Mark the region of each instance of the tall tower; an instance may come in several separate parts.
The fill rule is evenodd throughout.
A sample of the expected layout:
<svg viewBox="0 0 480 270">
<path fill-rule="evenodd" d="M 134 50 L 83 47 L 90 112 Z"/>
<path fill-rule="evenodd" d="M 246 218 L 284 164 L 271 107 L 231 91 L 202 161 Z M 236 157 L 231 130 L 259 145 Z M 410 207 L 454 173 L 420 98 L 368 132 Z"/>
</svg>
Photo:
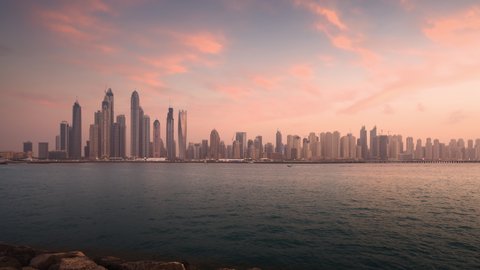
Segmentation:
<svg viewBox="0 0 480 270">
<path fill-rule="evenodd" d="M 375 125 L 374 127 L 370 132 L 370 158 L 376 159 L 379 155 L 379 140 L 377 136 L 377 128 Z"/>
<path fill-rule="evenodd" d="M 62 121 L 60 124 L 60 133 L 59 150 L 67 152 L 67 156 L 68 156 L 69 136 L 69 125 L 67 121 Z"/>
<path fill-rule="evenodd" d="M 368 158 L 368 150 L 367 133 L 365 126 L 362 126 L 361 130 L 360 131 L 360 140 L 361 152 L 361 156 L 363 160 L 367 160 Z"/>
<path fill-rule="evenodd" d="M 125 156 L 125 150 L 126 124 L 125 115 L 121 114 L 123 115 L 119 115 L 116 117 L 116 121 L 117 122 L 113 123 L 112 129 L 111 152 L 111 157 L 122 158 L 126 157 Z"/>
<path fill-rule="evenodd" d="M 82 150 L 81 147 L 82 141 L 81 120 L 81 107 L 78 102 L 79 101 L 76 101 L 73 106 L 72 121 L 72 136 L 71 134 L 72 142 L 72 147 L 71 151 L 70 156 L 73 159 L 80 159 Z"/>
<path fill-rule="evenodd" d="M 111 88 L 109 88 L 106 93 L 105 98 L 105 99 L 110 105 L 110 121 L 113 125 L 114 119 L 114 96 Z"/>
<path fill-rule="evenodd" d="M 101 150 L 100 157 L 103 158 L 109 158 L 111 153 L 111 136 L 112 122 L 111 120 L 113 119 L 111 115 L 111 105 L 108 99 L 107 95 L 106 95 L 102 103 L 102 115 L 103 115 L 101 127 Z"/>
<path fill-rule="evenodd" d="M 161 155 L 161 146 L 160 141 L 161 143 L 160 122 L 157 120 L 155 120 L 153 124 L 153 157 L 155 158 L 159 158 Z"/>
<path fill-rule="evenodd" d="M 142 149 L 143 157 L 149 157 L 150 155 L 150 148 L 149 150 L 150 144 L 150 118 L 148 115 L 144 115 L 143 117 L 142 132 L 143 138 L 142 143 L 143 141 L 142 145 L 143 151 Z"/>
<path fill-rule="evenodd" d="M 187 135 L 187 111 L 181 110 L 179 111 L 178 122 L 178 139 L 179 153 L 178 155 L 180 160 L 184 160 L 185 158 L 186 153 Z"/>
<path fill-rule="evenodd" d="M 246 132 L 236 132 L 236 141 L 240 142 L 239 143 L 240 149 L 240 158 L 242 159 L 246 158 L 247 141 L 247 137 Z"/>
<path fill-rule="evenodd" d="M 131 147 L 130 151 L 131 151 L 130 155 L 135 158 L 140 156 L 140 125 L 139 121 L 140 117 L 139 118 L 140 113 L 139 96 L 137 92 L 138 91 L 134 91 L 131 96 L 131 137 L 130 135 L 131 142 Z"/>
<path fill-rule="evenodd" d="M 215 130 L 217 129 L 213 129 L 210 134 L 210 147 L 209 156 L 210 158 L 215 160 L 219 159 L 219 155 L 220 139 L 219 133 Z"/>
<path fill-rule="evenodd" d="M 283 151 L 282 135 L 280 131 L 278 130 L 277 129 L 276 136 L 276 143 L 275 152 L 278 153 L 282 153 Z"/>
<path fill-rule="evenodd" d="M 168 110 L 167 118 L 166 137 L 167 157 L 168 160 L 173 161 L 175 160 L 175 151 L 174 130 L 174 123 L 173 112 L 173 108 L 170 107 Z"/>
</svg>

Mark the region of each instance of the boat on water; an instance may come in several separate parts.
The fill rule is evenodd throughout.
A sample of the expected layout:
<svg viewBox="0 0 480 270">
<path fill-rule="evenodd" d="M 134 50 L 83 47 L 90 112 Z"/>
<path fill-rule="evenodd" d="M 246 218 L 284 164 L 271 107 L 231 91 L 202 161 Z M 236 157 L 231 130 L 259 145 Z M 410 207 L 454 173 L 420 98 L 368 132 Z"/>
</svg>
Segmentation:
<svg viewBox="0 0 480 270">
<path fill-rule="evenodd" d="M 293 164 L 287 164 L 287 167 L 293 167 Z"/>
<path fill-rule="evenodd" d="M 7 160 L 3 158 L 0 158 L 0 165 L 6 165 L 7 164 Z"/>
</svg>

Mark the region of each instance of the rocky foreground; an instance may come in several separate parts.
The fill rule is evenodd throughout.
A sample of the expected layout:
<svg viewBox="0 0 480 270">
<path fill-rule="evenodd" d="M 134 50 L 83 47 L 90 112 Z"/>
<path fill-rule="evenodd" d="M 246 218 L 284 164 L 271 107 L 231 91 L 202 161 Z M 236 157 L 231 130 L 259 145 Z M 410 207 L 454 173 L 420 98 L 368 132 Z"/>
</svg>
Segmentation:
<svg viewBox="0 0 480 270">
<path fill-rule="evenodd" d="M 96 258 L 92 259 L 88 257 L 81 251 L 57 252 L 36 249 L 26 246 L 18 246 L 3 244 L 0 243 L 0 270 L 107 270 L 145 270 L 149 269 L 154 270 L 198 270 L 198 268 L 187 263 L 175 262 L 167 262 L 143 260 L 141 261 L 128 261 L 112 256 Z M 222 268 L 218 270 L 235 270 L 228 268 Z M 257 268 L 252 268 L 248 270 L 261 270 Z"/>
</svg>

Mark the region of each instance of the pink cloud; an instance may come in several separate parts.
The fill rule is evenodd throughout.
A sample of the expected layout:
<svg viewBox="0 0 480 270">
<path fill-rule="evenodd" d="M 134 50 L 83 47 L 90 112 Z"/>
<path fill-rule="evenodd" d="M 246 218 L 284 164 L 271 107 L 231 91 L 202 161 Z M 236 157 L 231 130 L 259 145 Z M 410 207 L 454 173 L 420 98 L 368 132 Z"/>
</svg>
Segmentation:
<svg viewBox="0 0 480 270">
<path fill-rule="evenodd" d="M 78 46 L 82 46 L 86 48 L 92 48 L 104 53 L 110 53 L 115 52 L 118 48 L 112 44 L 110 44 L 106 38 L 114 31 L 112 27 L 108 25 L 96 16 L 100 13 L 106 14 L 112 12 L 111 8 L 100 0 L 91 0 L 79 2 L 65 2 L 59 7 L 51 9 L 35 8 L 34 13 L 39 22 L 52 32 L 57 34 L 66 40 Z"/>
<path fill-rule="evenodd" d="M 224 40 L 222 37 L 213 35 L 212 33 L 205 32 L 203 33 L 199 33 L 183 35 L 178 35 L 182 43 L 187 46 L 195 49 L 202 53 L 211 54 L 219 54 L 224 48 Z"/>
<path fill-rule="evenodd" d="M 336 11 L 333 10 L 325 7 L 312 0 L 294 0 L 294 3 L 299 6 L 301 6 L 307 9 L 311 12 L 324 18 L 331 24 L 341 30 L 347 30 L 348 27 L 342 22 L 339 16 Z"/>
<path fill-rule="evenodd" d="M 474 46 L 478 47 L 480 43 L 478 38 L 480 34 L 480 7 L 475 6 L 470 8 L 445 17 L 428 19 L 427 24 L 423 29 L 424 34 L 431 40 L 444 45 L 457 46 Z"/>
<path fill-rule="evenodd" d="M 295 65 L 290 68 L 290 74 L 298 78 L 303 79 L 311 79 L 313 76 L 314 72 L 311 66 L 303 64 L 297 64 L 299 65 Z"/>
</svg>

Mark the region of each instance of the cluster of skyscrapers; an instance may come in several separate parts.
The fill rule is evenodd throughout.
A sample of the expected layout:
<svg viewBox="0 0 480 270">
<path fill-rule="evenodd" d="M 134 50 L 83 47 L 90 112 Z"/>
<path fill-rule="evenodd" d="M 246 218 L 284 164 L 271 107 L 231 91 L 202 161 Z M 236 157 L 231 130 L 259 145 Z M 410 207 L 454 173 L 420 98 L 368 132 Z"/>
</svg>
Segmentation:
<svg viewBox="0 0 480 270">
<path fill-rule="evenodd" d="M 243 161 L 241 160 L 269 161 L 354 161 L 480 161 L 480 139 L 464 141 L 463 139 L 452 140 L 447 144 L 435 139 L 427 138 L 425 142 L 407 137 L 404 143 L 402 135 L 390 135 L 378 134 L 376 126 L 368 132 L 365 126 L 361 128 L 358 139 L 351 133 L 344 135 L 337 131 L 316 133 L 312 132 L 307 136 L 287 135 L 285 143 L 281 132 L 277 130 L 275 144 L 265 143 L 260 135 L 248 140 L 247 132 L 236 132 L 231 144 L 226 144 L 216 129 L 211 130 L 210 138 L 197 143 L 187 143 L 187 111 L 180 110 L 178 114 L 177 136 L 175 141 L 174 109 L 170 107 L 167 112 L 165 146 L 160 131 L 160 120 L 155 120 L 151 125 L 149 116 L 145 114 L 140 104 L 140 97 L 137 91 L 133 91 L 131 98 L 130 131 L 130 156 L 126 152 L 126 136 L 127 128 L 125 115 L 121 114 L 114 116 L 114 93 L 108 88 L 98 110 L 94 113 L 93 124 L 89 125 L 89 136 L 84 147 L 84 153 L 82 157 L 82 134 L 81 127 L 82 121 L 80 104 L 76 101 L 73 106 L 71 126 L 67 121 L 61 121 L 59 133 L 56 137 L 56 151 L 49 151 L 47 142 L 39 143 L 38 159 L 66 159 L 113 160 L 163 158 L 169 161 L 206 160 Z M 32 142 L 24 142 L 24 153 L 32 153 Z"/>
</svg>

